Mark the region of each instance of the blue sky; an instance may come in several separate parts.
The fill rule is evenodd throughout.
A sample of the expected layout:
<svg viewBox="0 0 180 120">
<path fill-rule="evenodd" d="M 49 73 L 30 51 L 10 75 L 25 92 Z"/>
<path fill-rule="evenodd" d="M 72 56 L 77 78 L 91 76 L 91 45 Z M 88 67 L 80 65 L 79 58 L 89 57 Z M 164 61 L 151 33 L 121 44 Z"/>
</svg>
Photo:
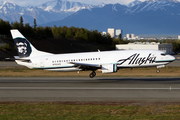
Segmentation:
<svg viewBox="0 0 180 120">
<path fill-rule="evenodd" d="M 107 3 L 105 4 L 109 3 L 113 3 L 112 4 L 116 3 L 127 4 L 135 0 L 66 0 L 68 1 L 79 2 L 89 4 L 93 4 L 98 5 L 96 4 Z M 17 5 L 22 6 L 27 6 L 32 5 L 36 6 L 44 3 L 49 1 L 53 1 L 51 0 L 0 0 L 1 1 L 6 1 L 17 4 Z M 140 0 L 143 1 L 145 0 Z"/>
</svg>

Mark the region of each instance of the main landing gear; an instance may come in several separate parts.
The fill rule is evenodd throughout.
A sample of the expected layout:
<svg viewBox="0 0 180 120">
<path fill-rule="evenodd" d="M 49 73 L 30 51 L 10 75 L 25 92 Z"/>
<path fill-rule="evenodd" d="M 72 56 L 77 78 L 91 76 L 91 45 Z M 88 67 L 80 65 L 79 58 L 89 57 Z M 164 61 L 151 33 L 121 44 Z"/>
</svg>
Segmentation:
<svg viewBox="0 0 180 120">
<path fill-rule="evenodd" d="M 90 73 L 89 77 L 92 78 L 96 76 L 96 72 L 94 71 L 91 72 L 93 73 Z"/>
</svg>

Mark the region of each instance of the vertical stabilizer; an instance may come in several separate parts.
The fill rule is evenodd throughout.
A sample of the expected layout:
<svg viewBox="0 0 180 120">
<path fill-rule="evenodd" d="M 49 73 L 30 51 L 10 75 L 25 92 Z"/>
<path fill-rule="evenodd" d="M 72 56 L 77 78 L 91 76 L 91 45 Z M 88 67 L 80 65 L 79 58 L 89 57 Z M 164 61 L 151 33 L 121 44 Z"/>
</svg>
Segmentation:
<svg viewBox="0 0 180 120">
<path fill-rule="evenodd" d="M 11 33 L 16 47 L 19 57 L 21 58 L 33 56 L 36 56 L 41 52 L 39 51 L 25 38 L 19 31 L 15 29 L 16 30 L 11 30 Z"/>
</svg>

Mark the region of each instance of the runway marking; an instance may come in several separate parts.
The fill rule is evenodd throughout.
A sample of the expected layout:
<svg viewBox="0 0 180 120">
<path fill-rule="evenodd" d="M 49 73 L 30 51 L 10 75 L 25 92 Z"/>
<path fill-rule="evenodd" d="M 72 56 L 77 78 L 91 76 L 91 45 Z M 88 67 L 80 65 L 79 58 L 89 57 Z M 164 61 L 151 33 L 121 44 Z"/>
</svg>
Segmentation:
<svg viewBox="0 0 180 120">
<path fill-rule="evenodd" d="M 105 88 L 89 87 L 0 87 L 0 90 L 180 90 L 180 88 L 171 88 L 173 87 L 167 88 Z"/>
</svg>

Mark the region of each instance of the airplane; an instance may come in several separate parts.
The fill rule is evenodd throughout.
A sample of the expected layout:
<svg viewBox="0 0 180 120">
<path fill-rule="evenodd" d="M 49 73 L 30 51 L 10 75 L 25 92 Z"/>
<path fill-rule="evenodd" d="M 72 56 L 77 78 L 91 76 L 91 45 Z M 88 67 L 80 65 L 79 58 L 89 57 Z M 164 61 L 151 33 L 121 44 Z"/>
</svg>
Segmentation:
<svg viewBox="0 0 180 120">
<path fill-rule="evenodd" d="M 17 29 L 13 29 L 15 30 L 11 30 L 12 37 L 14 41 L 16 48 L 17 48 L 18 56 L 14 56 L 14 60 L 15 60 L 17 64 L 25 66 L 31 69 L 40 69 L 52 71 L 84 71 L 88 70 L 92 71 L 89 75 L 90 79 L 96 76 L 96 72 L 95 71 L 100 69 L 103 73 L 115 73 L 121 68 L 147 67 L 157 66 L 157 72 L 160 72 L 159 68 L 163 67 L 167 64 L 174 61 L 176 57 L 169 55 L 162 51 L 156 50 L 124 50 L 106 51 L 100 52 L 102 51 L 92 52 L 73 53 L 63 54 L 54 54 L 41 51 L 37 50 Z"/>
</svg>

